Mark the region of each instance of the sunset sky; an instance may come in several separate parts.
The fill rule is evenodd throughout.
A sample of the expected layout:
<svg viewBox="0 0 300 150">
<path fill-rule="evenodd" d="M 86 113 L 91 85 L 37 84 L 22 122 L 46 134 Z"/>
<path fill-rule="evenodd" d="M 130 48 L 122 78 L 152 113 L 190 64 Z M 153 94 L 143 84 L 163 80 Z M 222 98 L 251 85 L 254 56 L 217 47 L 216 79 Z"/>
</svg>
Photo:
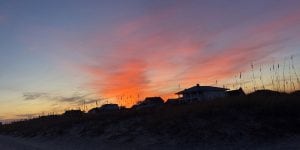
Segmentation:
<svg viewBox="0 0 300 150">
<path fill-rule="evenodd" d="M 267 70 L 275 64 L 295 66 L 292 70 L 293 78 L 297 77 L 294 72 L 300 74 L 300 0 L 166 0 L 38 0 L 1 0 L 0 6 L 0 120 L 6 120 L 24 118 L 54 112 L 58 113 L 68 109 L 74 109 L 82 106 L 84 102 L 90 107 L 96 106 L 95 101 L 102 103 L 117 103 L 121 105 L 129 106 L 147 96 L 161 96 L 166 99 L 177 96 L 173 94 L 181 89 L 187 88 L 198 83 L 202 85 L 229 86 L 224 84 L 236 81 L 241 72 L 251 78 L 251 64 L 254 65 L 256 76 L 260 74 L 257 69 L 263 67 L 265 81 L 271 80 L 273 73 Z M 282 74 L 279 68 L 277 74 Z"/>
</svg>

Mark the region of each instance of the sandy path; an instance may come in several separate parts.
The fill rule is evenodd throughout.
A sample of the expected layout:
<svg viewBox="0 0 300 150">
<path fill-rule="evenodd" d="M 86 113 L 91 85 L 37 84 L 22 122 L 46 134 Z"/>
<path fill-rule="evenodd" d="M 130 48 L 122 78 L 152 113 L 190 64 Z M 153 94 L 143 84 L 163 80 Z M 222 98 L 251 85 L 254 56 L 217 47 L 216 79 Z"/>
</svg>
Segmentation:
<svg viewBox="0 0 300 150">
<path fill-rule="evenodd" d="M 139 149 L 153 150 L 151 149 L 159 150 L 165 150 L 172 149 L 176 150 L 187 149 L 196 150 L 200 149 L 207 150 L 226 150 L 230 149 L 234 150 L 238 149 L 253 150 L 291 150 L 300 149 L 300 137 L 294 137 L 283 139 L 279 141 L 274 141 L 270 143 L 261 143 L 257 145 L 246 142 L 246 143 L 241 142 L 239 143 L 226 144 L 222 143 L 210 144 L 208 145 L 204 143 L 197 146 L 192 146 L 191 148 L 188 144 L 184 146 L 174 143 L 171 145 L 162 145 L 157 143 L 153 145 L 148 145 L 147 147 L 147 142 L 143 142 L 141 141 L 137 142 L 129 143 L 129 145 L 119 144 L 109 144 L 104 142 L 98 138 L 91 138 L 69 137 L 58 137 L 54 139 L 38 138 L 20 138 L 5 136 L 0 136 L 0 150 L 89 150 L 124 149 L 132 150 Z"/>
<path fill-rule="evenodd" d="M 0 134 L 0 149 L 3 150 L 40 150 L 42 149 L 37 146 L 35 146 L 18 138 L 9 137 L 5 136 L 1 136 Z"/>
<path fill-rule="evenodd" d="M 33 138 L 24 138 L 5 136 L 0 135 L 0 150 L 93 150 L 112 149 L 116 149 L 112 147 L 109 147 L 108 149 L 107 145 L 102 142 L 98 139 L 88 139 L 72 137 L 58 137 L 54 139 L 40 138 L 37 137 Z"/>
</svg>

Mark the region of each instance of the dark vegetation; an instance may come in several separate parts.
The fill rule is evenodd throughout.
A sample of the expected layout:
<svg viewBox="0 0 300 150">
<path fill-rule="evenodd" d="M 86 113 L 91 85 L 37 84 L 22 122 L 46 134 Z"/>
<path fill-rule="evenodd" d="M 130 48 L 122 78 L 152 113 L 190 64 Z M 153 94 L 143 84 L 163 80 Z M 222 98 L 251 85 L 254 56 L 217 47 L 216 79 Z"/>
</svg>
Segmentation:
<svg viewBox="0 0 300 150">
<path fill-rule="evenodd" d="M 131 141 L 143 137 L 151 137 L 161 139 L 161 142 L 168 140 L 185 143 L 190 143 L 202 141 L 212 141 L 219 140 L 234 141 L 243 139 L 248 140 L 265 140 L 296 135 L 300 135 L 300 91 L 289 94 L 263 90 L 255 92 L 245 96 L 223 98 L 210 101 L 197 102 L 190 104 L 183 104 L 177 105 L 167 104 L 140 109 L 121 109 L 117 111 L 105 111 L 91 114 L 78 111 L 68 112 L 62 115 L 55 115 L 39 117 L 39 118 L 15 122 L 0 126 L 0 133 L 10 135 L 27 137 L 42 136 L 50 137 L 68 135 L 87 137 L 102 136 L 106 140 L 116 140 Z"/>
</svg>

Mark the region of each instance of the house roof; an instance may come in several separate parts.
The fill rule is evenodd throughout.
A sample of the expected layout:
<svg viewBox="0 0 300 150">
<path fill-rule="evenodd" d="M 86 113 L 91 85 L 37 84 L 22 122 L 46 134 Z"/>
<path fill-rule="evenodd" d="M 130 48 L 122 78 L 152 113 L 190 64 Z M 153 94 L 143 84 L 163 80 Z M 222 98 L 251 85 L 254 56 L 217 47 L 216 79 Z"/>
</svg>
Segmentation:
<svg viewBox="0 0 300 150">
<path fill-rule="evenodd" d="M 153 103 L 164 103 L 164 100 L 160 97 L 146 97 L 144 101 L 141 103 L 147 104 L 145 103 L 150 103 L 148 104 Z"/>
<path fill-rule="evenodd" d="M 227 91 L 227 94 L 230 96 L 242 96 L 246 95 L 242 88 L 238 88 L 240 89 Z"/>
<path fill-rule="evenodd" d="M 199 92 L 215 91 L 226 91 L 229 89 L 219 87 L 207 86 L 200 86 L 198 83 L 197 85 L 187 89 L 180 91 L 174 94 L 182 94 L 186 93 Z"/>
</svg>

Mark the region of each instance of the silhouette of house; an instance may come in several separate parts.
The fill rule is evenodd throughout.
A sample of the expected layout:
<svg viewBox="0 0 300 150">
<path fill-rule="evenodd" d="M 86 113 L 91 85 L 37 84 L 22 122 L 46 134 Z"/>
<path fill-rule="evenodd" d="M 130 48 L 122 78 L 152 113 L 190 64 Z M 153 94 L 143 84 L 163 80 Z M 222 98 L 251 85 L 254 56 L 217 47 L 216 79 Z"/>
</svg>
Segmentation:
<svg viewBox="0 0 300 150">
<path fill-rule="evenodd" d="M 226 92 L 227 96 L 233 97 L 242 96 L 246 96 L 246 95 L 242 88 L 240 88 L 236 90 L 231 90 Z"/>
<path fill-rule="evenodd" d="M 170 105 L 176 105 L 181 104 L 181 101 L 178 99 L 168 99 L 165 103 L 165 104 Z"/>
<path fill-rule="evenodd" d="M 100 107 L 97 107 L 92 109 L 87 112 L 90 113 L 95 113 L 93 114 L 105 111 L 116 111 L 120 109 L 118 105 L 119 104 L 105 104 Z"/>
<path fill-rule="evenodd" d="M 101 106 L 100 109 L 106 111 L 119 110 L 119 108 L 118 104 L 105 104 Z"/>
<path fill-rule="evenodd" d="M 160 97 L 149 97 L 145 98 L 145 99 L 146 100 L 138 102 L 137 104 L 132 107 L 134 108 L 139 108 L 137 109 L 141 108 L 150 107 L 159 106 L 164 104 L 164 100 Z"/>
<path fill-rule="evenodd" d="M 180 100 L 189 102 L 190 101 L 197 101 L 208 100 L 223 97 L 227 96 L 226 95 L 226 91 L 229 89 L 224 88 L 209 86 L 200 86 L 198 83 L 197 85 L 187 89 L 183 90 L 179 92 L 175 93 L 176 94 L 178 95 Z"/>
<path fill-rule="evenodd" d="M 64 115 L 67 116 L 79 116 L 84 114 L 84 112 L 80 110 L 69 110 L 65 111 Z"/>
</svg>

